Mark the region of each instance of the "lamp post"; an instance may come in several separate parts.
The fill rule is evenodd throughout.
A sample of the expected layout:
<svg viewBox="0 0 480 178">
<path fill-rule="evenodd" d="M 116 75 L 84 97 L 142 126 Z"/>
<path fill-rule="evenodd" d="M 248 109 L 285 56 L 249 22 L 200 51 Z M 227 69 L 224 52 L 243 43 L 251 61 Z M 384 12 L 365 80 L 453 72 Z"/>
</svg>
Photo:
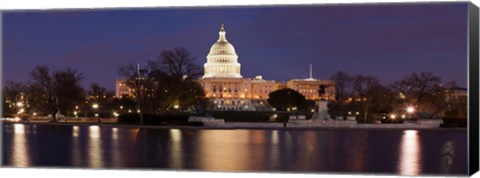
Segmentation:
<svg viewBox="0 0 480 178">
<path fill-rule="evenodd" d="M 95 117 L 97 117 L 97 123 L 100 123 L 100 118 L 98 116 L 99 116 L 98 113 L 96 113 L 99 106 L 99 105 L 95 103 L 93 104 L 92 105 L 93 110 L 94 108 L 94 113 Z"/>
<path fill-rule="evenodd" d="M 413 112 L 414 114 L 415 110 L 413 106 L 409 106 L 409 108 L 408 106 L 406 110 L 408 114 L 409 119 L 410 117 L 410 120 L 412 116 L 411 116 Z"/>
</svg>

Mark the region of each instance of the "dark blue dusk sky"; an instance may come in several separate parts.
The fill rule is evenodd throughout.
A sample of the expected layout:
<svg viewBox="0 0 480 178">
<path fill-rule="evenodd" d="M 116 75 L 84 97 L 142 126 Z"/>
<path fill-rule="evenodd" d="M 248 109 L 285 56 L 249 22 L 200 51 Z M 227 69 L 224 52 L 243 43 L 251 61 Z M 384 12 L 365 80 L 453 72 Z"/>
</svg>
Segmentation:
<svg viewBox="0 0 480 178">
<path fill-rule="evenodd" d="M 86 11 L 53 11 L 3 12 L 3 81 L 12 80 L 24 82 L 28 81 L 28 74 L 35 66 L 44 64 L 59 69 L 70 67 L 84 74 L 83 86 L 87 86 L 94 82 L 113 90 L 119 67 L 129 63 L 138 63 L 145 64 L 147 60 L 153 59 L 163 50 L 184 47 L 197 59 L 198 64 L 203 65 L 212 44 L 217 41 L 220 24 L 225 23 L 227 38 L 234 46 L 239 57 L 242 75 L 250 78 L 256 75 L 263 75 L 264 79 L 283 81 L 308 77 L 309 64 L 313 64 L 315 78 L 328 79 L 339 69 L 351 74 L 360 74 L 376 76 L 385 84 L 389 84 L 414 72 L 428 71 L 440 76 L 444 83 L 455 80 L 460 86 L 467 87 L 467 3 L 458 3 L 339 5 L 291 6 L 224 7 L 135 9 L 118 9 Z"/>
</svg>

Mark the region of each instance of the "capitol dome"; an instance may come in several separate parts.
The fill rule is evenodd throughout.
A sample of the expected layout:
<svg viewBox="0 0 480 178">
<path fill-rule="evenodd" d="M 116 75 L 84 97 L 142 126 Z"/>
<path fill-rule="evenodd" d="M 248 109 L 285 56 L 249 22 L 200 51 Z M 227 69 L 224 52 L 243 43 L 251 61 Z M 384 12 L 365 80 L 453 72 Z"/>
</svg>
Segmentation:
<svg viewBox="0 0 480 178">
<path fill-rule="evenodd" d="M 224 25 L 222 23 L 217 42 L 213 44 L 207 57 L 207 63 L 204 64 L 204 70 L 205 72 L 203 78 L 243 78 L 240 74 L 240 65 L 238 62 L 238 57 L 236 53 L 233 45 L 227 41 L 226 37 L 226 33 L 224 29 Z"/>
</svg>

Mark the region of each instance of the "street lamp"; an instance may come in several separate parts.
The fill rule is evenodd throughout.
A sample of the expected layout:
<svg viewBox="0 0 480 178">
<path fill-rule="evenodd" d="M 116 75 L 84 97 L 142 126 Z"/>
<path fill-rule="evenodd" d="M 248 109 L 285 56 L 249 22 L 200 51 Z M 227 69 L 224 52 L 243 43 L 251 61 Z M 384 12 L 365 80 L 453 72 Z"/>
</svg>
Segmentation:
<svg viewBox="0 0 480 178">
<path fill-rule="evenodd" d="M 396 117 L 396 115 L 395 114 L 391 114 L 390 117 L 391 119 L 395 119 Z"/>
<path fill-rule="evenodd" d="M 413 106 L 408 106 L 410 107 L 407 107 L 406 111 L 407 111 L 409 118 L 411 118 L 411 114 L 415 112 L 415 110 Z"/>
<path fill-rule="evenodd" d="M 410 106 L 408 107 L 407 108 L 407 112 L 411 114 L 412 113 L 415 111 L 414 107 Z"/>
<path fill-rule="evenodd" d="M 91 107 L 95 110 L 95 114 L 94 114 L 96 118 L 97 116 L 97 123 L 100 123 L 100 120 L 98 112 L 97 114 L 96 111 L 98 109 L 99 105 L 95 103 L 91 105 L 93 106 Z"/>
</svg>

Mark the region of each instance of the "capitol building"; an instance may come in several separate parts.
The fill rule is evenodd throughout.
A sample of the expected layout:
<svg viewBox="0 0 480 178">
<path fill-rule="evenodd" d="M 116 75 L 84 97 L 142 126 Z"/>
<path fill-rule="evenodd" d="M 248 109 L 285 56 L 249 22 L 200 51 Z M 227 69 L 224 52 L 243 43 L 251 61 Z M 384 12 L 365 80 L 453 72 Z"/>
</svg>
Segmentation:
<svg viewBox="0 0 480 178">
<path fill-rule="evenodd" d="M 273 80 L 265 80 L 259 75 L 252 78 L 244 78 L 241 74 L 241 65 L 239 62 L 239 58 L 233 45 L 227 40 L 226 31 L 223 23 L 220 28 L 218 40 L 211 46 L 204 65 L 204 75 L 198 80 L 204 89 L 205 93 L 205 97 L 209 99 L 210 105 L 212 110 L 231 110 L 254 111 L 268 111 L 272 109 L 268 104 L 267 100 L 270 92 L 284 88 L 290 88 L 304 95 L 306 99 L 313 100 L 319 100 L 318 89 L 321 84 L 326 86 L 326 93 L 323 99 L 331 100 L 335 100 L 335 85 L 333 81 L 329 80 L 323 80 L 313 79 L 310 72 L 310 78 L 304 79 L 295 79 L 284 82 L 277 82 Z M 116 96 L 119 97 L 123 95 L 130 95 L 128 87 L 124 83 L 124 79 L 117 79 L 116 86 Z"/>
<path fill-rule="evenodd" d="M 259 101 L 268 98 L 268 94 L 274 90 L 275 81 L 271 81 L 263 80 L 259 75 L 255 79 L 243 78 L 241 74 L 241 66 L 238 60 L 238 56 L 233 45 L 227 40 L 223 23 L 219 32 L 219 33 L 219 38 L 211 47 L 207 57 L 207 61 L 204 65 L 204 75 L 199 81 L 203 87 L 207 98 L 209 98 L 212 106 L 210 109 L 221 110 L 260 110 L 269 108 L 265 101 Z"/>
</svg>

